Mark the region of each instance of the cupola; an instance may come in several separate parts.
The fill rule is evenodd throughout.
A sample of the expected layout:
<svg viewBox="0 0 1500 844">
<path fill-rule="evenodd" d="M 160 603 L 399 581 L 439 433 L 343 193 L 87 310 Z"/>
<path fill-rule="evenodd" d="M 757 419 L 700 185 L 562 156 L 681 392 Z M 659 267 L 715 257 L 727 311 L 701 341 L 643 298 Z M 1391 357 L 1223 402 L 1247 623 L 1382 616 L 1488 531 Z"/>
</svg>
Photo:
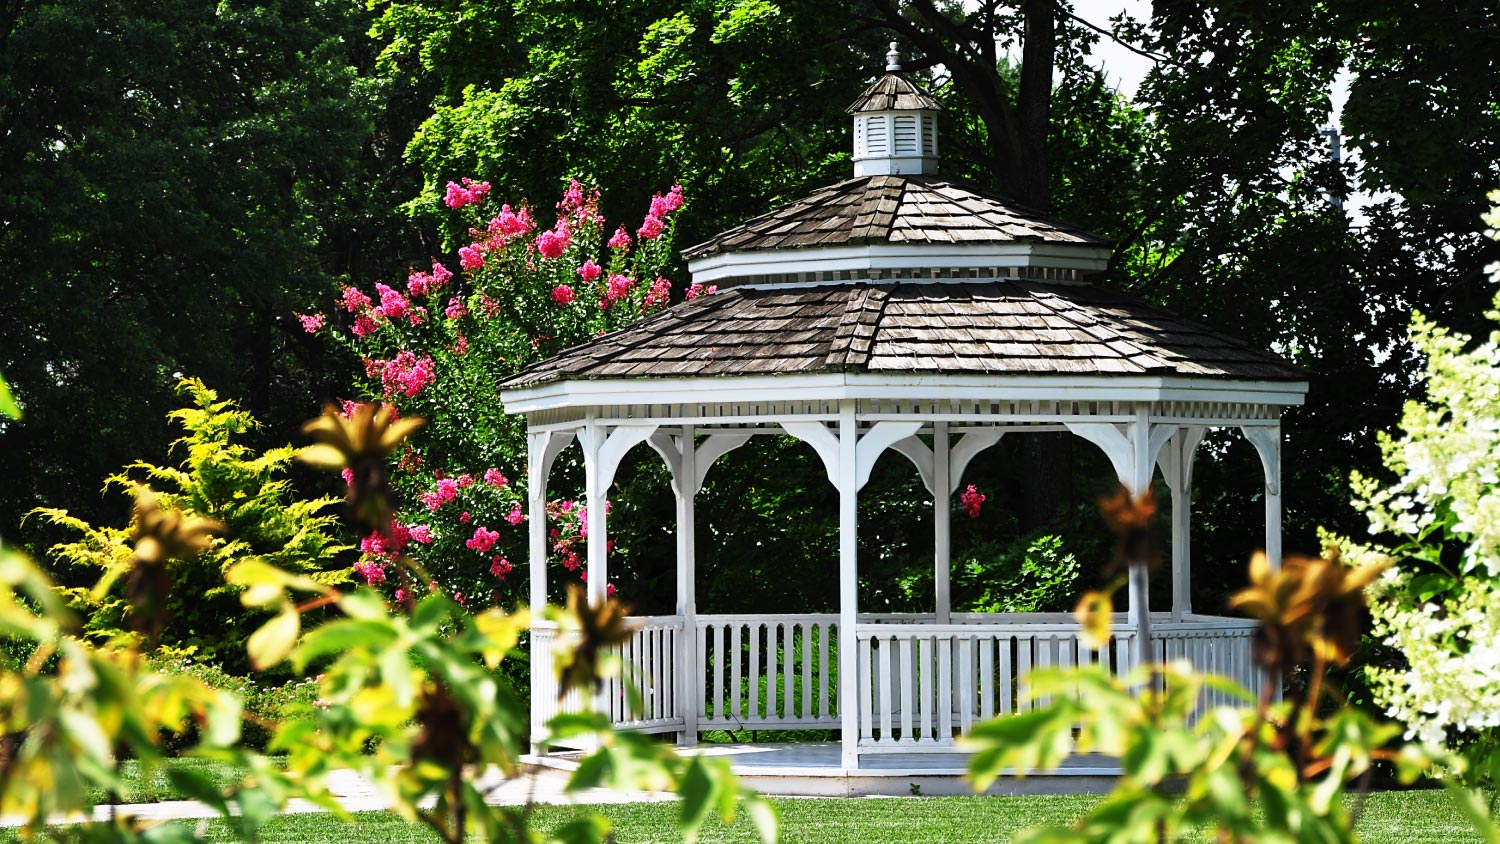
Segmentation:
<svg viewBox="0 0 1500 844">
<path fill-rule="evenodd" d="M 856 176 L 937 174 L 937 113 L 942 107 L 929 93 L 902 74 L 895 42 L 891 42 L 887 58 L 886 73 L 866 89 L 846 111 L 853 115 L 854 163 Z"/>
</svg>

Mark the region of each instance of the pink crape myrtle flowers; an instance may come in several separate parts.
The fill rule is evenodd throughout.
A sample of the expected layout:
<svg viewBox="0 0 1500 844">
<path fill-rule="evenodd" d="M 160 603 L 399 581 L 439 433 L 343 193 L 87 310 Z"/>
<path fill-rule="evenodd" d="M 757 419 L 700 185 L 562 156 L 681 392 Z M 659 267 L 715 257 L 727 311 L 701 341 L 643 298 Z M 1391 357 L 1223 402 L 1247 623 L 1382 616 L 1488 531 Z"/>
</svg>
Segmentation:
<svg viewBox="0 0 1500 844">
<path fill-rule="evenodd" d="M 960 501 L 966 513 L 971 519 L 979 517 L 981 510 L 981 506 L 986 499 L 985 495 L 979 493 L 975 485 L 970 484 L 960 497 Z"/>
<path fill-rule="evenodd" d="M 447 185 L 444 201 L 448 208 L 457 209 L 481 203 L 492 188 L 488 182 L 476 182 L 465 176 L 460 183 L 450 181 Z"/>
<path fill-rule="evenodd" d="M 466 543 L 467 547 L 482 554 L 486 554 L 492 549 L 499 538 L 499 532 L 480 526 L 475 529 L 472 536 Z"/>
<path fill-rule="evenodd" d="M 527 554 L 527 524 L 544 516 L 526 511 L 525 468 L 494 424 L 502 411 L 489 386 L 541 358 L 670 306 L 674 299 L 699 297 L 713 290 L 699 285 L 677 292 L 664 272 L 685 191 L 678 185 L 652 196 L 644 217 L 622 225 L 605 225 L 599 192 L 573 180 L 556 204 L 556 215 L 540 221 L 529 203 L 502 204 L 487 182 L 464 177 L 447 184 L 440 198 L 468 234 L 447 253 L 409 267 L 398 276 L 340 289 L 332 303 L 293 314 L 305 331 L 352 348 L 365 365 L 357 390 L 369 401 L 382 401 L 408 418 L 423 417 L 427 425 L 390 459 L 390 479 L 405 505 L 391 529 L 363 538 L 356 572 L 359 580 L 410 604 L 416 590 L 396 561 L 408 553 L 429 573 L 421 582 L 475 609 L 515 602 L 512 558 Z M 550 558 L 582 576 L 588 514 L 576 502 L 548 502 L 546 522 Z"/>
</svg>

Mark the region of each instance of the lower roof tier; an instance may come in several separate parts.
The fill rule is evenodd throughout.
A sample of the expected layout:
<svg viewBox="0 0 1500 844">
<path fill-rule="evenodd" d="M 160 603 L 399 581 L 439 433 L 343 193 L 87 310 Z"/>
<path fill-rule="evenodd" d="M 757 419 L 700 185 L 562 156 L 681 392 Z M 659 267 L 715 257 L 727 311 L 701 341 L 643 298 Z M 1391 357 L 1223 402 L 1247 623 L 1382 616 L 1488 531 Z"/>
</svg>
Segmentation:
<svg viewBox="0 0 1500 844">
<path fill-rule="evenodd" d="M 502 390 L 522 389 L 557 381 L 810 374 L 832 372 L 886 374 L 1100 376 L 1149 376 L 1296 382 L 1306 380 L 1306 373 L 1279 358 L 1119 291 L 1093 285 L 1013 280 L 963 283 L 874 282 L 786 288 L 735 288 L 680 304 L 650 318 L 565 351 L 502 382 Z"/>
</svg>

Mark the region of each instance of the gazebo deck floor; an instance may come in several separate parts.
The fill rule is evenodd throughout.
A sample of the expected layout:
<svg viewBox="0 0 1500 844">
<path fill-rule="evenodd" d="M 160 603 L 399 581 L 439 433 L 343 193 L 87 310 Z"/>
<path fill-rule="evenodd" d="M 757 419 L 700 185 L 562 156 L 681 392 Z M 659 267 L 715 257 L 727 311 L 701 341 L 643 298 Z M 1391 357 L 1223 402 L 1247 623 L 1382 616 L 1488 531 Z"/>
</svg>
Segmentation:
<svg viewBox="0 0 1500 844">
<path fill-rule="evenodd" d="M 964 776 L 970 756 L 960 753 L 861 754 L 856 769 L 843 768 L 839 742 L 703 744 L 680 752 L 729 757 L 735 773 L 746 785 L 764 794 L 791 796 L 970 795 L 975 793 Z M 1001 777 L 985 794 L 1100 793 L 1110 790 L 1119 772 L 1116 759 L 1098 754 L 1081 754 L 1068 758 L 1058 770 L 1021 777 Z M 574 751 L 527 757 L 528 761 L 547 767 L 569 770 L 576 768 L 583 752 Z"/>
</svg>

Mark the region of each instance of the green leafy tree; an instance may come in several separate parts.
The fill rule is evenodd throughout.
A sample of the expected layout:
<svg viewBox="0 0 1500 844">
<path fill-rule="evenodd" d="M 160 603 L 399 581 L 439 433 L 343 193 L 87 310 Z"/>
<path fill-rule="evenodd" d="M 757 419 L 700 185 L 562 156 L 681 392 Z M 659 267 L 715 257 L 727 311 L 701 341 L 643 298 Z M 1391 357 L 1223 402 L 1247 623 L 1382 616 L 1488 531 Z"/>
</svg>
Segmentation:
<svg viewBox="0 0 1500 844">
<path fill-rule="evenodd" d="M 162 455 L 172 435 L 164 420 L 179 372 L 195 373 L 281 430 L 289 429 L 315 399 L 332 394 L 345 364 L 306 340 L 286 313 L 297 304 L 336 288 L 335 277 L 379 266 L 408 235 L 394 206 L 420 182 L 401 183 L 400 147 L 381 134 L 399 131 L 403 87 L 365 79 L 375 51 L 364 35 L 370 18 L 358 4 L 290 0 L 262 3 L 179 0 L 144 4 L 113 0 L 18 0 L 0 10 L 0 267 L 7 316 L 0 327 L 0 364 L 28 415 L 0 431 L 0 475 L 13 480 L 0 491 L 0 532 L 11 533 L 21 514 L 38 505 L 64 507 L 91 521 L 122 515 L 120 507 L 100 499 L 95 480 L 134 457 Z"/>
</svg>

